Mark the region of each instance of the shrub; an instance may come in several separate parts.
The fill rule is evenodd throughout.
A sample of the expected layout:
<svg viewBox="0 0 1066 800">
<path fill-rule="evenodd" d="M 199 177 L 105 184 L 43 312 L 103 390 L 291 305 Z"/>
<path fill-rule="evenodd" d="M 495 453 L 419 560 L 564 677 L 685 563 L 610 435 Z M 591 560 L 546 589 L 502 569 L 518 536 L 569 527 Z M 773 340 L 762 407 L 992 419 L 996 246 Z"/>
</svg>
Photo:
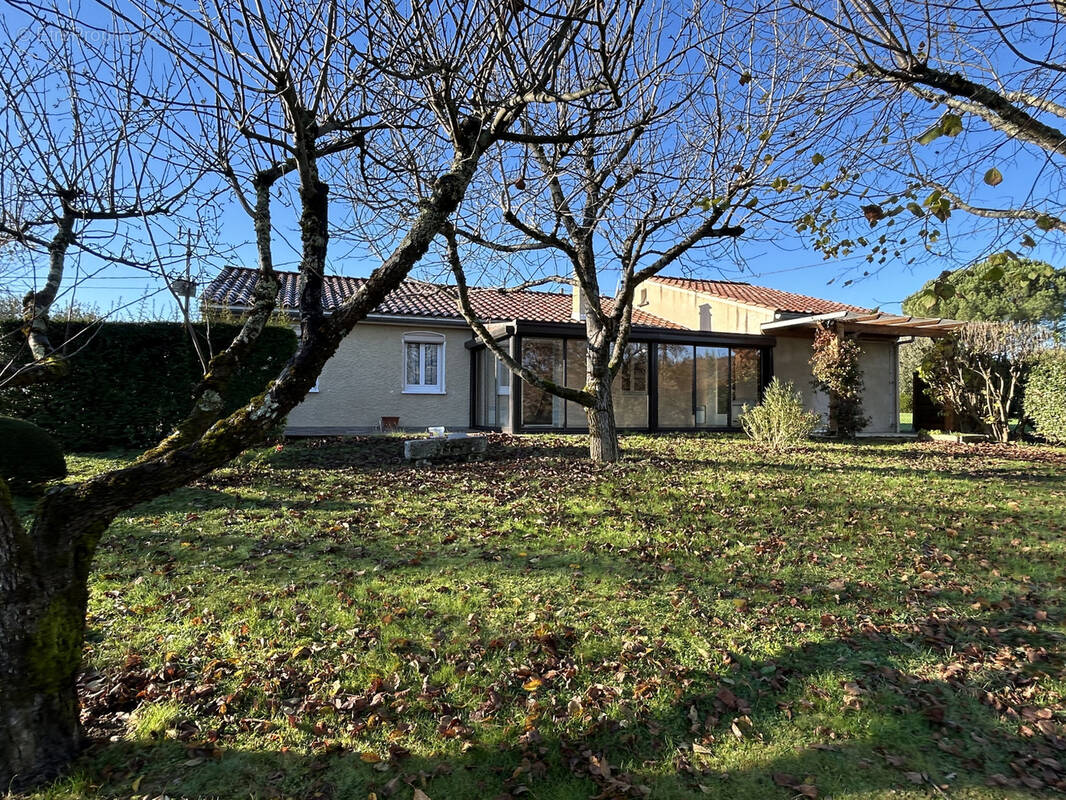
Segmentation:
<svg viewBox="0 0 1066 800">
<path fill-rule="evenodd" d="M 1030 374 L 1025 392 L 1025 413 L 1033 422 L 1037 435 L 1051 442 L 1066 443 L 1066 350 L 1058 349 L 1045 352 L 1040 356 Z"/>
<path fill-rule="evenodd" d="M 169 322 L 106 322 L 102 324 L 81 322 L 56 326 L 52 340 L 69 341 L 71 372 L 64 379 L 28 387 L 0 389 L 0 413 L 34 422 L 53 435 L 68 452 L 153 446 L 190 411 L 192 391 L 202 376 L 202 369 L 182 324 Z M 258 394 L 296 349 L 296 336 L 288 326 L 271 325 L 264 329 L 251 355 L 235 374 L 224 399 L 222 413 L 230 413 Z M 18 321 L 0 322 L 0 364 L 25 359 L 24 337 L 18 336 Z M 195 325 L 200 340 L 209 342 L 211 353 L 223 350 L 240 328 L 235 324 Z M 120 377 L 114 365 L 122 365 Z"/>
<path fill-rule="evenodd" d="M 20 490 L 51 480 L 66 477 L 67 469 L 63 453 L 57 442 L 43 429 L 29 422 L 9 417 L 0 416 L 0 439 L 3 443 L 0 453 L 0 476 L 13 490 Z"/>
<path fill-rule="evenodd" d="M 740 418 L 743 430 L 753 440 L 777 450 L 787 449 L 807 439 L 821 422 L 820 414 L 804 409 L 802 398 L 791 383 L 782 383 L 775 377 L 765 390 L 762 402 L 754 407 L 744 406 Z"/>
</svg>

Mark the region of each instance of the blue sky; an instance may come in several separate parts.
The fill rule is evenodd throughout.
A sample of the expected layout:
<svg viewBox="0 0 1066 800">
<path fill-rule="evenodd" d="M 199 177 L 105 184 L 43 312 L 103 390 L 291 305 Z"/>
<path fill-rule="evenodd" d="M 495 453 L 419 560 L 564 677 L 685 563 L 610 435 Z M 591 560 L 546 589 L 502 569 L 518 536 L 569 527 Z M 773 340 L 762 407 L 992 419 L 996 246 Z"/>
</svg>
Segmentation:
<svg viewBox="0 0 1066 800">
<path fill-rule="evenodd" d="M 768 242 L 766 235 L 738 241 L 733 248 L 734 256 L 745 264 L 740 273 L 730 261 L 666 270 L 670 274 L 737 280 L 888 311 L 898 311 L 900 301 L 946 269 L 953 269 L 1000 247 L 1000 239 L 994 229 L 984 230 L 972 220 L 962 219 L 958 211 L 951 222 L 966 233 L 959 236 L 948 255 L 916 254 L 914 265 L 892 262 L 878 268 L 866 262 L 864 252 L 847 257 L 826 259 L 789 231 L 777 231 Z M 79 303 L 105 310 L 124 305 L 118 316 L 172 318 L 178 306 L 160 281 L 125 267 L 104 268 L 95 258 L 73 256 L 68 274 L 94 272 L 93 277 L 82 280 L 76 294 Z M 224 214 L 224 239 L 235 244 L 244 241 L 227 263 L 255 266 L 255 249 L 248 240 L 252 233 L 249 219 L 233 207 Z M 330 255 L 332 273 L 365 277 L 378 263 L 338 240 Z M 275 251 L 278 268 L 295 270 L 298 256 L 286 242 L 298 242 L 298 235 L 291 229 L 278 239 Z M 1024 254 L 1045 259 L 1059 267 L 1056 250 L 1048 243 Z M 8 289 L 21 293 L 29 286 L 25 280 L 9 282 Z M 601 279 L 604 289 L 613 288 L 616 278 L 606 273 Z M 428 257 L 423 273 L 432 275 L 436 269 Z M 207 264 L 202 270 L 208 279 L 218 266 Z"/>
<path fill-rule="evenodd" d="M 946 269 L 958 268 L 981 256 L 1015 244 L 1002 238 L 997 227 L 956 212 L 947 227 L 954 235 L 942 245 L 946 256 L 911 248 L 907 254 L 915 262 L 891 261 L 882 266 L 868 264 L 864 252 L 828 260 L 789 230 L 764 231 L 736 242 L 729 259 L 701 264 L 690 258 L 686 268 L 670 268 L 666 273 L 738 280 L 890 311 L 898 311 L 900 301 Z M 149 317 L 173 317 L 177 306 L 161 281 L 124 267 L 109 267 L 88 256 L 71 256 L 67 279 L 92 274 L 79 283 L 75 297 L 81 305 L 93 306 L 105 311 L 121 307 L 118 316 Z M 1051 191 L 1045 171 L 1047 164 L 1024 157 L 1024 153 L 1012 152 L 995 165 L 1003 167 L 1004 183 L 992 190 L 977 179 L 985 164 L 977 164 L 959 179 L 969 186 L 965 196 L 982 205 L 1013 205 Z M 222 225 L 221 239 L 235 249 L 229 255 L 210 264 L 194 264 L 194 276 L 206 281 L 224 263 L 255 266 L 251 222 L 226 195 L 218 199 Z M 366 276 L 376 265 L 368 249 L 338 241 L 331 249 L 330 270 L 336 274 Z M 927 151 L 931 158 L 950 163 L 956 150 L 961 161 L 985 136 L 967 120 L 965 133 L 955 140 L 943 139 Z M 295 269 L 298 254 L 290 244 L 300 241 L 293 225 L 279 212 L 279 235 L 275 247 L 275 265 L 282 269 Z M 1060 255 L 1051 240 L 1034 232 L 1038 247 L 1019 253 L 1061 265 Z M 29 281 L 17 276 L 4 282 L 6 291 L 21 293 L 31 286 Z M 853 215 L 861 201 L 841 198 L 840 203 Z M 605 290 L 613 287 L 617 278 L 605 273 L 600 281 Z M 877 181 L 885 196 L 892 180 L 885 178 Z M 431 275 L 436 271 L 430 262 L 417 272 Z M 876 235 L 886 230 L 884 222 L 870 232 Z M 43 257 L 37 256 L 38 274 L 43 274 Z"/>
</svg>

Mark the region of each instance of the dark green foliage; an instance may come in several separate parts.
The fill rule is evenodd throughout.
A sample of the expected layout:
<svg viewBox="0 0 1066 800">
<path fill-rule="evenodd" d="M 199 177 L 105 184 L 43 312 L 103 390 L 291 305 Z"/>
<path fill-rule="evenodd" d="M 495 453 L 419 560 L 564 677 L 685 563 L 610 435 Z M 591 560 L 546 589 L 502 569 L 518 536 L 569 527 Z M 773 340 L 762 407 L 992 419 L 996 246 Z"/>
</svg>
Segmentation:
<svg viewBox="0 0 1066 800">
<path fill-rule="evenodd" d="M 1026 259 L 1011 260 L 998 256 L 968 268 L 946 273 L 928 282 L 919 290 L 904 300 L 902 306 L 904 313 L 919 316 L 932 316 L 971 321 L 1007 321 L 1041 323 L 1060 330 L 1066 325 L 1066 268 L 1054 268 L 1045 262 Z"/>
<path fill-rule="evenodd" d="M 846 338 L 829 323 L 820 323 L 815 333 L 812 356 L 810 361 L 815 387 L 827 393 L 829 398 L 828 431 L 830 435 L 852 439 L 868 425 L 870 419 L 863 414 L 862 396 L 864 387 L 863 374 L 860 364 L 861 346 L 853 339 Z"/>
<path fill-rule="evenodd" d="M 106 324 L 75 323 L 56 333 L 55 339 L 69 342 L 72 370 L 65 380 L 21 389 L 0 389 L 0 412 L 31 421 L 53 434 L 68 451 L 89 451 L 116 448 L 143 448 L 159 442 L 190 411 L 192 390 L 202 376 L 202 370 L 183 324 L 166 322 Z M 261 391 L 295 350 L 296 336 L 288 327 L 269 325 L 263 332 L 250 360 L 235 374 L 226 397 L 225 413 L 235 410 Z M 25 348 L 16 321 L 0 322 L 0 358 L 5 363 L 25 359 Z M 209 332 L 213 353 L 225 348 L 239 329 L 238 325 L 213 323 Z M 195 326 L 203 341 L 205 326 Z"/>
<path fill-rule="evenodd" d="M 1027 416 L 1033 421 L 1037 435 L 1051 442 L 1066 443 L 1066 350 L 1058 349 L 1043 353 L 1039 358 L 1028 379 L 1025 396 L 1025 408 Z"/>
<path fill-rule="evenodd" d="M 67 476 L 67 469 L 63 453 L 58 443 L 42 428 L 23 420 L 0 416 L 0 477 L 16 490 Z"/>
</svg>

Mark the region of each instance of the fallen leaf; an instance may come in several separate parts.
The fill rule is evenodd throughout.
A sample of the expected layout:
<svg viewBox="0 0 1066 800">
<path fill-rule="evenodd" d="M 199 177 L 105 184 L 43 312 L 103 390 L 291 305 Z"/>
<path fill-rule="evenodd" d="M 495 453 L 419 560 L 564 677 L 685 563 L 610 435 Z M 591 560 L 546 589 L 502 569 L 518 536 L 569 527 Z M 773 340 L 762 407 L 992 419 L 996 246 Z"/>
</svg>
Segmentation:
<svg viewBox="0 0 1066 800">
<path fill-rule="evenodd" d="M 787 788 L 792 788 L 798 785 L 798 781 L 796 777 L 788 773 L 774 773 L 772 779 L 775 784 Z"/>
</svg>

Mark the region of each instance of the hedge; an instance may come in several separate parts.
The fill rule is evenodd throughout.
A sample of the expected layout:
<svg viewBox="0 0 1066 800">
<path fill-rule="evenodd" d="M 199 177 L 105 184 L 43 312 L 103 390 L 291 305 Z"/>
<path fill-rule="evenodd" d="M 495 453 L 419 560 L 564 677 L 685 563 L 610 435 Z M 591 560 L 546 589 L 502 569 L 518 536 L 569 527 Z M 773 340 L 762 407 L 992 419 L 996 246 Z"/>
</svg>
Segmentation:
<svg viewBox="0 0 1066 800">
<path fill-rule="evenodd" d="M 191 392 L 202 376 L 201 366 L 183 324 L 171 322 L 125 322 L 81 323 L 65 325 L 52 336 L 69 342 L 71 372 L 67 377 L 53 382 L 25 388 L 0 390 L 0 414 L 30 421 L 53 435 L 67 451 L 90 451 L 117 448 L 145 448 L 161 440 L 190 410 Z M 271 325 L 264 329 L 249 361 L 235 374 L 225 398 L 225 412 L 235 410 L 264 389 L 296 349 L 296 334 L 288 327 Z M 25 343 L 18 330 L 18 320 L 0 321 L 0 356 L 4 364 L 25 359 Z M 240 327 L 234 324 L 211 323 L 209 333 L 213 353 L 225 348 Z M 197 332 L 203 342 L 206 326 L 196 325 Z"/>
<path fill-rule="evenodd" d="M 1025 393 L 1025 414 L 1033 421 L 1036 434 L 1051 442 L 1066 443 L 1066 350 L 1058 349 L 1048 351 L 1042 354 L 1029 375 Z"/>
</svg>

